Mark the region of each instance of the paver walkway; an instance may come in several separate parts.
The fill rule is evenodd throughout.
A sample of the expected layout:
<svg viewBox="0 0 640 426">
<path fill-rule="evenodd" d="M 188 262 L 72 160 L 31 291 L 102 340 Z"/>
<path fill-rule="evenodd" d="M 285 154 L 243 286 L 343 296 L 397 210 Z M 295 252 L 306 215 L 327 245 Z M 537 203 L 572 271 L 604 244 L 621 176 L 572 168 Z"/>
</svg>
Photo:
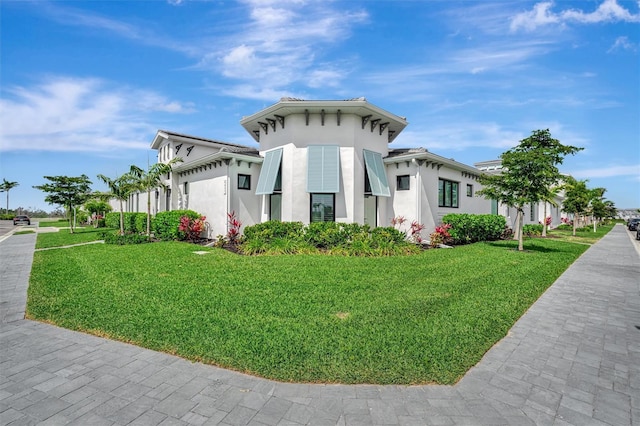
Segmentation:
<svg viewBox="0 0 640 426">
<path fill-rule="evenodd" d="M 514 326 L 508 336 L 501 340 L 456 386 L 430 386 L 316 385 L 279 383 L 187 361 L 170 355 L 22 319 L 36 235 L 15 235 L 0 243 L 1 268 L 0 381 L 0 425 L 40 424 L 45 425 L 358 425 L 640 425 L 640 259 L 623 226 L 618 226 L 577 260 Z"/>
</svg>

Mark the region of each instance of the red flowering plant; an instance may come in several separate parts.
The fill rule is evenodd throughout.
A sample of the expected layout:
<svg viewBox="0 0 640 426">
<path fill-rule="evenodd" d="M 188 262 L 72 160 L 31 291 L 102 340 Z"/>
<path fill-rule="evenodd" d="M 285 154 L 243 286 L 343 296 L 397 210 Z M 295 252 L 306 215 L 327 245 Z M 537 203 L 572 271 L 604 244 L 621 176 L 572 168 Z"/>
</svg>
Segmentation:
<svg viewBox="0 0 640 426">
<path fill-rule="evenodd" d="M 425 226 L 424 224 L 421 224 L 414 220 L 411 224 L 410 226 L 409 233 L 409 240 L 417 244 L 421 244 L 422 240 L 421 232 L 424 230 Z"/>
<path fill-rule="evenodd" d="M 430 247 L 435 248 L 439 247 L 441 244 L 445 244 L 451 241 L 451 236 L 449 230 L 452 226 L 448 223 L 436 227 L 434 232 L 430 234 Z"/>
<path fill-rule="evenodd" d="M 233 212 L 227 213 L 228 227 L 227 238 L 230 243 L 237 243 L 238 239 L 240 236 L 240 229 L 242 225 L 241 221 L 237 217 L 235 211 L 231 211 Z"/>
<path fill-rule="evenodd" d="M 185 239 L 191 242 L 195 242 L 199 240 L 201 234 L 205 229 L 205 223 L 206 217 L 202 216 L 196 219 L 192 219 L 187 216 L 181 216 L 178 230 L 185 235 Z"/>
<path fill-rule="evenodd" d="M 403 226 L 408 220 L 403 216 L 399 216 L 392 218 L 391 225 L 400 231 L 405 233 L 407 239 L 411 242 L 418 244 L 422 243 L 422 239 L 421 232 L 425 229 L 425 225 L 421 224 L 417 221 L 412 221 L 410 225 L 408 230 L 402 230 Z"/>
<path fill-rule="evenodd" d="M 553 217 L 549 216 L 545 219 L 545 224 L 546 226 L 550 226 L 552 223 L 552 218 Z M 542 221 L 539 221 L 539 224 L 542 224 Z"/>
</svg>

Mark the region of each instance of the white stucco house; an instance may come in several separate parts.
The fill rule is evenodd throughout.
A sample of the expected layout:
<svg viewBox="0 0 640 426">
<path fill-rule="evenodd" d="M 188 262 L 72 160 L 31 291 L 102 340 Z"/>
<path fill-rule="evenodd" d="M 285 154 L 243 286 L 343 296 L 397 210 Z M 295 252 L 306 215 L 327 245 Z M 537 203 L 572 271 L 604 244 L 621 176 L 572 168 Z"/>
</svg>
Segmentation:
<svg viewBox="0 0 640 426">
<path fill-rule="evenodd" d="M 183 162 L 174 165 L 165 182 L 167 190 L 159 189 L 152 193 L 152 213 L 165 210 L 192 209 L 207 217 L 209 238 L 227 234 L 227 212 L 235 212 L 244 227 L 270 220 L 310 222 L 319 221 L 355 222 L 375 226 L 389 226 L 393 217 L 403 216 L 410 222 L 414 220 L 425 225 L 424 236 L 433 231 L 446 213 L 468 213 L 487 214 L 492 212 L 492 201 L 474 195 L 480 187 L 478 180 L 481 170 L 434 154 L 423 148 L 405 149 L 389 148 L 390 144 L 408 124 L 405 118 L 386 111 L 370 103 L 364 98 L 322 101 L 283 98 L 278 102 L 239 121 L 259 147 L 245 146 L 160 130 L 150 146 L 158 152 L 158 162 L 167 162 L 176 157 L 181 157 Z M 127 205 L 127 211 L 146 211 L 146 193 L 133 194 Z"/>
</svg>

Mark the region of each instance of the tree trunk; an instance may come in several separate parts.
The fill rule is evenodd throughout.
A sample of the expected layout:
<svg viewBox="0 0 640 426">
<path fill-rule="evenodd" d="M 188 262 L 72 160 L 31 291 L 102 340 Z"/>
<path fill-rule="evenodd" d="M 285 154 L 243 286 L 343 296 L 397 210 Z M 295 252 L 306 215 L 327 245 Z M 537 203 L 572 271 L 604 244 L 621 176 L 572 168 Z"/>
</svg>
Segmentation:
<svg viewBox="0 0 640 426">
<path fill-rule="evenodd" d="M 151 206 L 150 194 L 151 194 L 150 188 L 148 188 L 147 193 L 147 215 L 146 232 L 149 240 L 151 239 L 150 234 L 150 226 Z"/>
<path fill-rule="evenodd" d="M 124 235 L 124 219 L 123 208 L 123 204 L 122 200 L 119 200 L 120 208 L 120 235 Z"/>
<path fill-rule="evenodd" d="M 519 207 L 517 217 L 518 215 L 518 235 L 519 233 L 518 242 L 518 251 L 523 251 L 523 221 L 524 211 L 520 208 Z"/>
<path fill-rule="evenodd" d="M 597 220 L 594 216 L 593 219 L 593 232 L 597 232 Z"/>
<path fill-rule="evenodd" d="M 519 240 L 519 234 L 521 230 L 520 224 L 520 220 L 519 211 L 517 208 L 516 213 L 516 217 L 513 229 L 513 240 Z"/>
<path fill-rule="evenodd" d="M 546 237 L 547 235 L 547 219 L 546 221 L 547 215 L 547 204 L 545 200 L 544 204 L 543 215 L 543 224 L 542 237 Z"/>
<path fill-rule="evenodd" d="M 576 214 L 574 214 L 573 225 L 573 231 L 572 235 L 575 236 L 576 236 L 576 232 L 578 220 L 578 215 Z"/>
</svg>

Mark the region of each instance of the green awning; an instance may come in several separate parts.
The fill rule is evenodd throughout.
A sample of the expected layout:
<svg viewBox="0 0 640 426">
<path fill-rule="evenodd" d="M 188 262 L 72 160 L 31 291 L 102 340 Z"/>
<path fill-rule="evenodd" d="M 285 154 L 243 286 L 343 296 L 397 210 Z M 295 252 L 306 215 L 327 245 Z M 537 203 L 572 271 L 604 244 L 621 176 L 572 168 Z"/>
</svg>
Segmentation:
<svg viewBox="0 0 640 426">
<path fill-rule="evenodd" d="M 366 150 L 363 150 L 367 176 L 368 176 L 371 188 L 372 195 L 390 197 L 390 191 L 385 168 L 381 154 L 376 152 Z"/>
<path fill-rule="evenodd" d="M 307 149 L 307 154 L 308 158 L 307 165 L 307 192 L 312 193 L 338 193 L 340 185 L 339 174 L 340 169 L 339 154 L 339 146 L 335 145 L 310 145 Z"/>
<path fill-rule="evenodd" d="M 277 178 L 281 163 L 283 148 L 265 152 L 265 158 L 262 164 L 256 191 L 256 195 L 262 195 L 273 194 Z"/>
</svg>

